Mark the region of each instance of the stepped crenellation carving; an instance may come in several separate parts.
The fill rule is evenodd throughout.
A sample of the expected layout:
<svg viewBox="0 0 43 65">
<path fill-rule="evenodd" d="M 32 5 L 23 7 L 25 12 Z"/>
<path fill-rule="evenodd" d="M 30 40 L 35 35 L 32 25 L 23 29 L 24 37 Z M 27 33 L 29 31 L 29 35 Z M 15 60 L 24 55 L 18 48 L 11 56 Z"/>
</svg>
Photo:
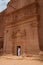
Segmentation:
<svg viewBox="0 0 43 65">
<path fill-rule="evenodd" d="M 32 3 L 32 4 L 22 8 L 12 13 L 10 14 L 12 15 L 7 15 L 6 18 L 6 24 L 10 24 L 15 23 L 16 25 L 17 22 L 25 20 L 35 16 L 37 17 L 38 13 L 37 12 L 37 8 L 36 3 Z"/>
</svg>

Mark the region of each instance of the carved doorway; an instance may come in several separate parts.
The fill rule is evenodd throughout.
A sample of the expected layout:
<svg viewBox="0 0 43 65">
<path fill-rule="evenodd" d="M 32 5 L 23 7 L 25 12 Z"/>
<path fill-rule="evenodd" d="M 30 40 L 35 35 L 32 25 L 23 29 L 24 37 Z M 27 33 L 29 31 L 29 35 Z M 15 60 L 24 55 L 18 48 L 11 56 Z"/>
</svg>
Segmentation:
<svg viewBox="0 0 43 65">
<path fill-rule="evenodd" d="M 21 46 L 17 46 L 17 56 L 20 56 L 21 54 Z"/>
<path fill-rule="evenodd" d="M 4 54 L 3 53 L 3 40 L 0 40 L 0 55 Z"/>
</svg>

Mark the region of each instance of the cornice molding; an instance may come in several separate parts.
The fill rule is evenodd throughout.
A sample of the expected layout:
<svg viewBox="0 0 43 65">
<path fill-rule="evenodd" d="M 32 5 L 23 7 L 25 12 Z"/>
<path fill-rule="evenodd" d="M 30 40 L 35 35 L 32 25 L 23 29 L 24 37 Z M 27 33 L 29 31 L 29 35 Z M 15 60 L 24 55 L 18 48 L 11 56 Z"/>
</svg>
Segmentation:
<svg viewBox="0 0 43 65">
<path fill-rule="evenodd" d="M 9 28 L 19 26 L 20 25 L 29 23 L 32 27 L 37 27 L 38 25 L 38 20 L 36 16 L 32 17 L 28 19 L 22 21 L 15 24 L 14 22 L 9 24 L 5 24 L 5 26 Z"/>
</svg>

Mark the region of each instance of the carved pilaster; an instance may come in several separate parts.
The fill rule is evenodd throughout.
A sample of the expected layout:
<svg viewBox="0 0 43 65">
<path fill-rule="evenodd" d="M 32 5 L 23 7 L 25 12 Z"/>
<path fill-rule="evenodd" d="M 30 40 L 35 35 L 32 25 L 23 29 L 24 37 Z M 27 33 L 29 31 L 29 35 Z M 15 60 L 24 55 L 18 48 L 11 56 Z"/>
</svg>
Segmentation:
<svg viewBox="0 0 43 65">
<path fill-rule="evenodd" d="M 31 21 L 32 30 L 33 36 L 33 40 L 34 46 L 35 48 L 34 47 L 35 51 L 35 52 L 39 53 L 39 40 L 38 31 L 38 27 L 39 25 L 37 21 L 33 21 L 32 23 Z"/>
</svg>

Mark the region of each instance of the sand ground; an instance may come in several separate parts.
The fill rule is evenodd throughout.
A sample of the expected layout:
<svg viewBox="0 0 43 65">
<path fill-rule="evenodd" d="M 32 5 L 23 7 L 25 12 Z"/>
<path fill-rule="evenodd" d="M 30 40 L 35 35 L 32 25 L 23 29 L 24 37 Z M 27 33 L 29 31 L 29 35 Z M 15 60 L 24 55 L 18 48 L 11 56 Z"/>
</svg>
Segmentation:
<svg viewBox="0 0 43 65">
<path fill-rule="evenodd" d="M 21 57 L 13 56 L 0 56 L 0 65 L 43 65 L 43 61 L 39 60 L 39 58 L 33 57 L 23 57 L 19 56 Z"/>
</svg>

